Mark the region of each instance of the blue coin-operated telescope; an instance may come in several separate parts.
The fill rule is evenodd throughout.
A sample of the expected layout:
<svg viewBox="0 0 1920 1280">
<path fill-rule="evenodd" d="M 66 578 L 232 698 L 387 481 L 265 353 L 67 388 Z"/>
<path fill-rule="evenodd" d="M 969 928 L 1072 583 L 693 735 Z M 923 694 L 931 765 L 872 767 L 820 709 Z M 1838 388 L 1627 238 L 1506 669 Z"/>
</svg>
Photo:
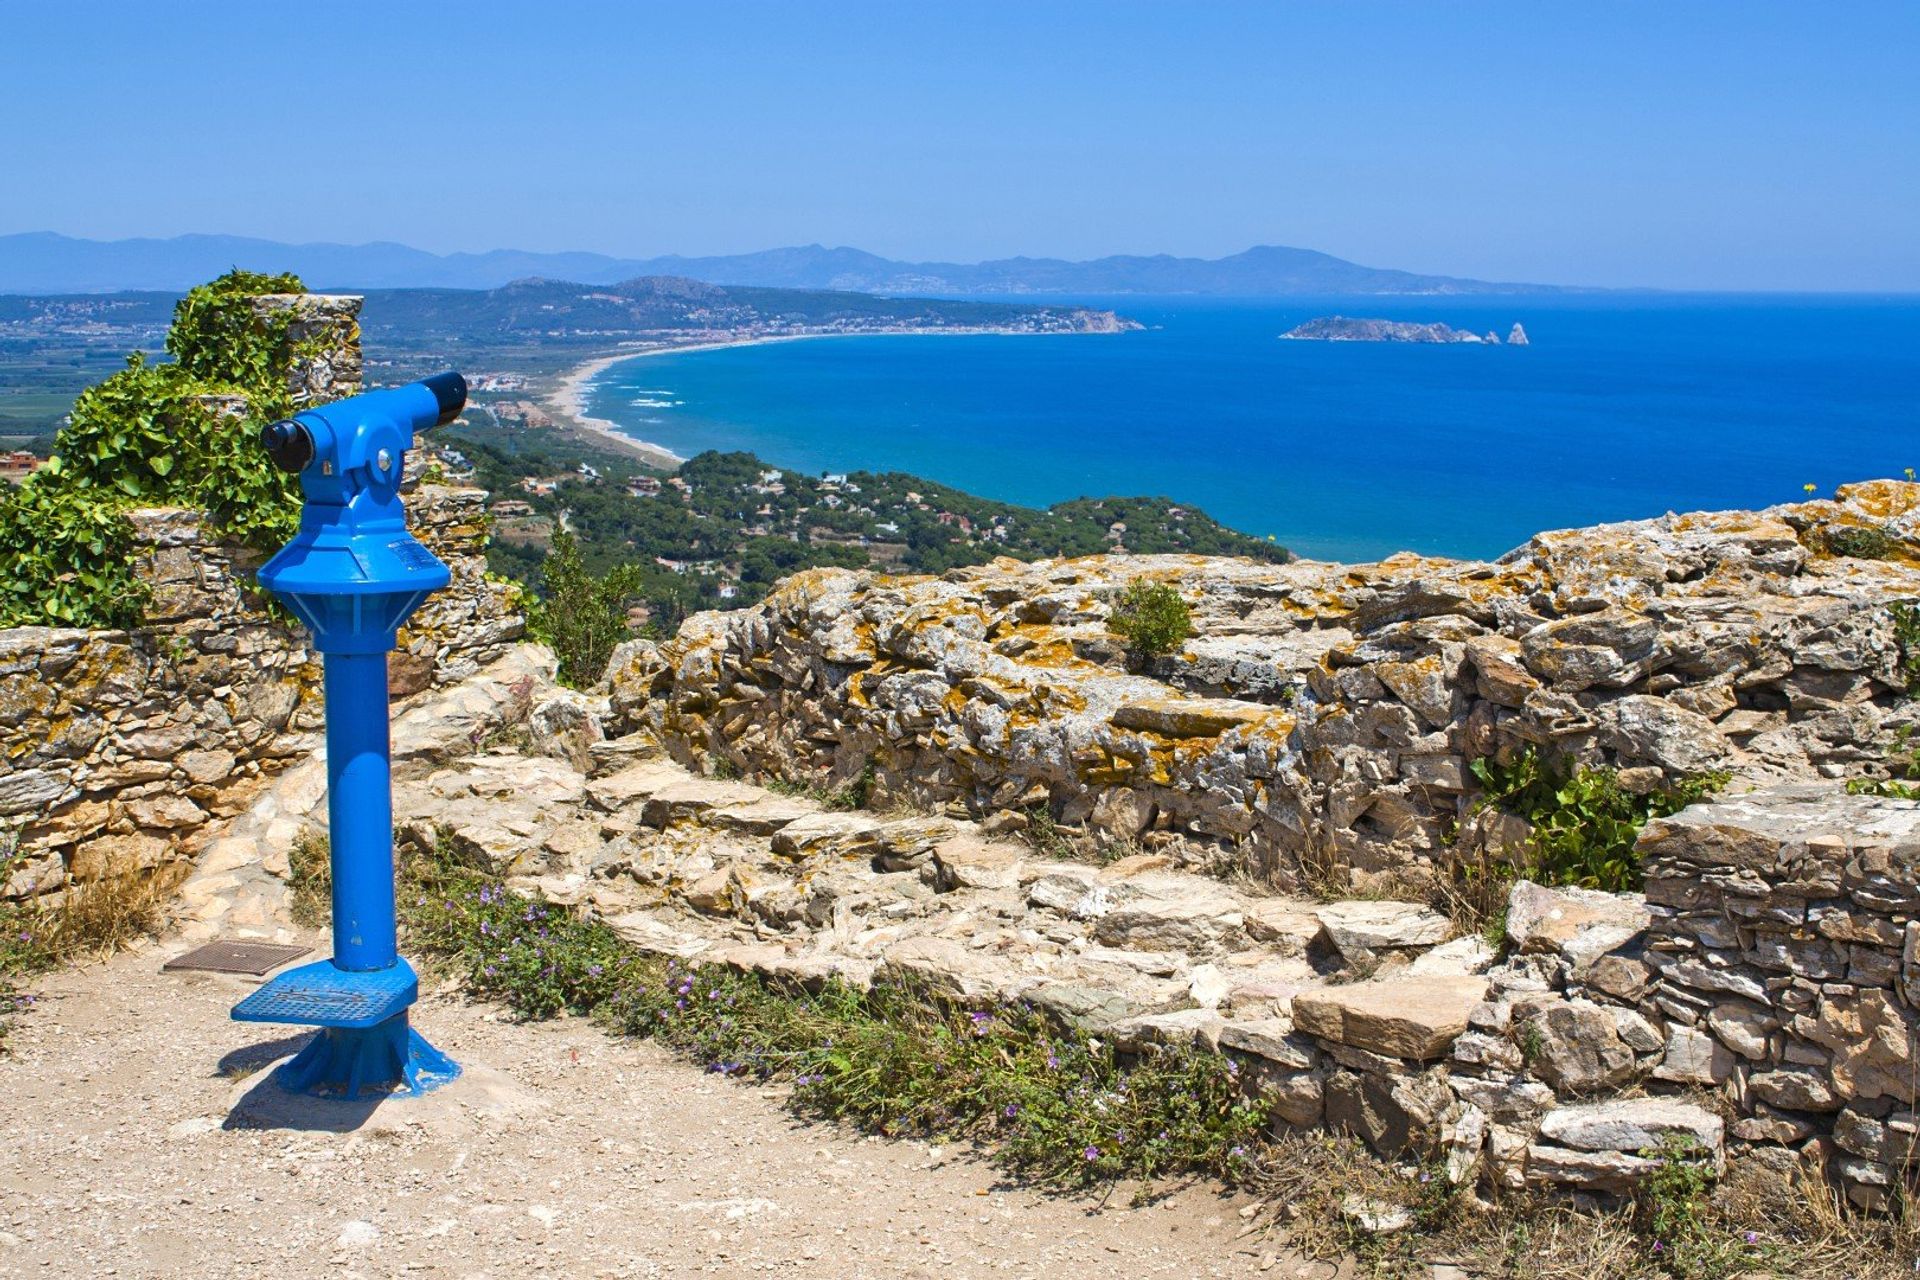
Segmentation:
<svg viewBox="0 0 1920 1280">
<path fill-rule="evenodd" d="M 279 974 L 232 1008 L 236 1020 L 318 1026 L 321 1032 L 275 1075 L 279 1085 L 294 1091 L 357 1097 L 362 1091 L 419 1093 L 457 1077 L 460 1068 L 409 1027 L 407 1010 L 418 998 L 417 976 L 397 948 L 387 663 L 399 627 L 429 594 L 450 582 L 450 569 L 408 533 L 399 490 L 405 459 L 417 432 L 452 421 L 466 404 L 467 386 L 459 372 L 446 372 L 400 388 L 363 393 L 264 427 L 261 443 L 277 467 L 299 473 L 305 499 L 299 531 L 259 572 L 259 581 L 308 626 L 315 648 L 323 655 L 332 886 L 333 957 Z"/>
</svg>

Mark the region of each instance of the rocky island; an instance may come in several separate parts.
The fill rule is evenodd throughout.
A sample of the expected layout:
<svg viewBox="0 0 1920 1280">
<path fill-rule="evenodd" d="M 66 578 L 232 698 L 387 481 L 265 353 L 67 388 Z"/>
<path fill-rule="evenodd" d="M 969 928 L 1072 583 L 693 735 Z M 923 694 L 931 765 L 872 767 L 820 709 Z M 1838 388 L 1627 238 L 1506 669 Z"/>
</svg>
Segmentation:
<svg viewBox="0 0 1920 1280">
<path fill-rule="evenodd" d="M 1437 322 L 1430 323 L 1333 316 L 1310 320 L 1280 335 L 1283 339 L 1333 341 L 1399 342 L 1436 344 L 1453 343 L 1499 345 L 1501 340 L 1492 329 L 1483 335 Z M 1507 340 L 1509 345 L 1529 345 L 1523 326 L 1515 322 Z"/>
</svg>

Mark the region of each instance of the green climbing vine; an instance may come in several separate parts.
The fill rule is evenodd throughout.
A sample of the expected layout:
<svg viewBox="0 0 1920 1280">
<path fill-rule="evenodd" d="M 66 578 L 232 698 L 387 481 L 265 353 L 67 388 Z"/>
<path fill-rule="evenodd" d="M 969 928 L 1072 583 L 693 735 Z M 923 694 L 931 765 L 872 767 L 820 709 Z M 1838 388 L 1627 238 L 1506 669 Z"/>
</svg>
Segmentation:
<svg viewBox="0 0 1920 1280">
<path fill-rule="evenodd" d="M 235 271 L 190 291 L 177 305 L 166 343 L 173 363 L 150 363 L 136 351 L 124 369 L 81 394 L 56 438 L 54 459 L 11 493 L 0 494 L 0 627 L 33 624 L 124 628 L 139 622 L 147 597 L 131 565 L 132 533 L 124 512 L 140 505 L 179 505 L 205 509 L 221 535 L 264 549 L 283 543 L 298 523 L 298 480 L 273 468 L 255 444 L 259 425 L 295 409 L 288 371 L 315 351 L 316 339 L 295 337 L 293 311 L 256 309 L 251 300 L 260 295 L 306 292 L 298 277 Z"/>
<path fill-rule="evenodd" d="M 1668 816 L 1723 789 L 1729 775 L 1716 771 L 1671 781 L 1643 794 L 1624 789 L 1615 770 L 1578 767 L 1568 761 L 1545 758 L 1529 745 L 1506 764 L 1490 757 L 1473 760 L 1468 767 L 1484 789 L 1479 804 L 1524 818 L 1532 830 L 1527 849 L 1519 852 L 1517 874 L 1547 884 L 1575 885 L 1615 892 L 1638 891 L 1643 874 L 1635 846 L 1641 829 L 1653 818 Z"/>
</svg>

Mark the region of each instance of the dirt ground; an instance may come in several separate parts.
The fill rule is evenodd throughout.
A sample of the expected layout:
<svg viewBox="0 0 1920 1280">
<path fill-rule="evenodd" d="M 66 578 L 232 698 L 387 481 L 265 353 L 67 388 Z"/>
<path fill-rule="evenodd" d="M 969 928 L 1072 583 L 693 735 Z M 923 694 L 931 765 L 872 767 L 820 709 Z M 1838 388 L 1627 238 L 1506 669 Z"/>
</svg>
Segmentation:
<svg viewBox="0 0 1920 1280">
<path fill-rule="evenodd" d="M 365 1106 L 289 1104 L 258 1068 L 294 1050 L 303 1037 L 226 1017 L 252 979 L 158 971 L 176 945 L 46 977 L 0 1063 L 0 1276 L 505 1278 L 518 1276 L 645 1277 L 777 1275 L 857 1280 L 903 1277 L 1335 1277 L 1332 1266 L 1303 1262 L 1243 1229 L 1242 1203 L 1204 1186 L 1137 1208 L 1125 1189 L 1101 1201 L 1010 1186 L 995 1169 L 957 1148 L 868 1138 L 795 1119 L 782 1109 L 780 1090 L 723 1081 L 644 1043 L 619 1042 L 580 1020 L 522 1026 L 446 993 L 426 997 L 414 1024 L 469 1069 L 461 1081 L 430 1096 Z"/>
</svg>

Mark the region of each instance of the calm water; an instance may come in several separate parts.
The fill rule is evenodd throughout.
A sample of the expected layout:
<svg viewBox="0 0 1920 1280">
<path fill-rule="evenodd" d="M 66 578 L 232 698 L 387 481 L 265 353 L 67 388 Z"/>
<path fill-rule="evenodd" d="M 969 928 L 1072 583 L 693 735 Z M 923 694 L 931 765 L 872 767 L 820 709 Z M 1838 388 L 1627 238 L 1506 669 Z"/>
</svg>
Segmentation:
<svg viewBox="0 0 1920 1280">
<path fill-rule="evenodd" d="M 705 449 L 743 449 L 797 470 L 904 470 L 1002 500 L 1038 505 L 1082 495 L 1163 494 L 1200 506 L 1226 523 L 1321 558 L 1373 558 L 1402 548 L 1462 556 L 1496 556 L 1541 529 L 1699 509 L 1757 506 L 1801 498 L 1804 483 L 1822 486 L 1920 467 L 1920 299 L 1664 296 L 1656 298 L 1295 299 L 1254 303 L 1133 298 L 1099 301 L 1151 326 L 1141 333 L 1052 337 L 858 337 L 643 358 L 610 368 L 591 398 L 591 412 L 687 456 Z M 1302 319 L 1333 313 L 1442 321 L 1481 332 L 1523 323 L 1534 343 L 1527 348 L 1276 341 Z"/>
</svg>

